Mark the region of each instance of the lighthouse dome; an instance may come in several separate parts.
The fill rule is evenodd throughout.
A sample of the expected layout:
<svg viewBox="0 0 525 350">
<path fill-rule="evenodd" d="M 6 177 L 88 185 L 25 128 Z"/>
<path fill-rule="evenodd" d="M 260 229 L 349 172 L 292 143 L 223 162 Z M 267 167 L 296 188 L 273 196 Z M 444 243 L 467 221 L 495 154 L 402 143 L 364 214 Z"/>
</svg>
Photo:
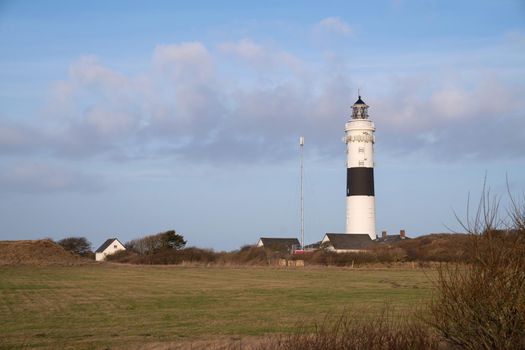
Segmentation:
<svg viewBox="0 0 525 350">
<path fill-rule="evenodd" d="M 360 95 L 359 95 L 357 100 L 352 107 L 352 119 L 368 119 L 368 114 L 367 110 L 369 106 L 362 100 Z"/>
<path fill-rule="evenodd" d="M 365 104 L 363 100 L 362 102 L 361 96 L 358 96 L 358 100 L 353 104 L 356 105 L 366 105 L 366 102 Z"/>
</svg>

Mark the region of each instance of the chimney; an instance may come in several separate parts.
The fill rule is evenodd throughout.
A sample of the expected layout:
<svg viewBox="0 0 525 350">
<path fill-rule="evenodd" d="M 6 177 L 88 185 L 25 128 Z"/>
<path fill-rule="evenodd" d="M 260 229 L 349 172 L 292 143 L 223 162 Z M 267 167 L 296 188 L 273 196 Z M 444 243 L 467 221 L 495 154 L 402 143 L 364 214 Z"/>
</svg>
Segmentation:
<svg viewBox="0 0 525 350">
<path fill-rule="evenodd" d="M 405 230 L 400 230 L 400 237 L 401 239 L 405 239 Z"/>
<path fill-rule="evenodd" d="M 387 236 L 387 231 L 382 231 L 382 237 L 384 240 Z"/>
</svg>

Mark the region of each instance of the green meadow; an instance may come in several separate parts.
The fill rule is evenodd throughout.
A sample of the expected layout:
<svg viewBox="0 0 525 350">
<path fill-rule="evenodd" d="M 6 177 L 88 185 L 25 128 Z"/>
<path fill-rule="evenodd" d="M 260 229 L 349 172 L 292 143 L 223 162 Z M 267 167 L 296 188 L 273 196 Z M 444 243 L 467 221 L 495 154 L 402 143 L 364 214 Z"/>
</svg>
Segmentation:
<svg viewBox="0 0 525 350">
<path fill-rule="evenodd" d="M 87 264 L 78 266 L 24 267 L 0 267 L 0 348 L 96 348 L 136 346 L 143 344 L 211 339 L 231 336 L 253 338 L 268 334 L 293 332 L 298 326 L 307 327 L 329 315 L 337 315 L 343 312 L 358 312 L 363 318 L 372 316 L 389 306 L 395 312 L 405 315 L 410 314 L 429 299 L 432 292 L 431 269 L 390 269 L 311 267 L 301 268 L 239 267 L 136 266 L 112 264 Z"/>
</svg>

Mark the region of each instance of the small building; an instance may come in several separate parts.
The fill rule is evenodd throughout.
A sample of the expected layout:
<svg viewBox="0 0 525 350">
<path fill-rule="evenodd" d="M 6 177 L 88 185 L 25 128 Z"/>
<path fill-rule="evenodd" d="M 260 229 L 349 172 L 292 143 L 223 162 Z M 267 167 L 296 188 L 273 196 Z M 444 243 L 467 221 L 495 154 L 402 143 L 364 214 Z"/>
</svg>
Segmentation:
<svg viewBox="0 0 525 350">
<path fill-rule="evenodd" d="M 386 244 L 396 243 L 403 240 L 407 239 L 411 239 L 410 238 L 406 236 L 405 230 L 400 230 L 400 234 L 398 235 L 387 235 L 387 231 L 382 231 L 381 237 L 378 237 L 376 240 L 377 243 Z"/>
<path fill-rule="evenodd" d="M 339 253 L 350 253 L 361 252 L 365 251 L 373 245 L 374 241 L 371 239 L 369 234 L 359 234 L 337 233 L 326 233 L 321 242 L 321 247 L 325 249 Z"/>
<path fill-rule="evenodd" d="M 109 238 L 96 250 L 95 255 L 95 260 L 98 261 L 104 261 L 106 258 L 106 256 L 114 254 L 119 251 L 123 250 L 127 250 L 126 249 L 122 243 L 116 238 Z"/>
<path fill-rule="evenodd" d="M 322 241 L 318 241 L 316 242 L 311 244 L 305 245 L 304 250 L 307 251 L 314 251 L 320 249 Z"/>
<path fill-rule="evenodd" d="M 287 252 L 291 252 L 296 249 L 298 249 L 301 245 L 297 238 L 273 238 L 261 237 L 257 243 L 257 247 L 264 247 L 274 251 Z"/>
</svg>

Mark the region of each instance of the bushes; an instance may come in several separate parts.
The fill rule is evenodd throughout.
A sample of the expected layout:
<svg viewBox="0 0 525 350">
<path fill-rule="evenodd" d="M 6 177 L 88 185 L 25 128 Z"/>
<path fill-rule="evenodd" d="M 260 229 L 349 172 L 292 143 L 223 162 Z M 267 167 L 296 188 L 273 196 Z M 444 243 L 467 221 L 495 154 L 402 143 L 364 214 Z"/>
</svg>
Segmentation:
<svg viewBox="0 0 525 350">
<path fill-rule="evenodd" d="M 240 250 L 227 253 L 223 253 L 219 260 L 222 264 L 247 265 L 270 265 L 274 263 L 277 259 L 287 257 L 288 254 L 278 252 L 274 252 L 268 249 L 261 247 L 252 246 L 246 245 L 248 246 L 243 246 Z"/>
<path fill-rule="evenodd" d="M 412 261 L 426 261 L 449 262 L 466 262 L 471 261 L 472 257 L 469 248 L 469 237 L 465 234 L 432 234 L 411 239 L 401 241 L 396 244 L 397 247 L 405 251 L 407 260 Z"/>
<path fill-rule="evenodd" d="M 137 263 L 135 262 L 139 254 L 131 250 L 120 250 L 111 255 L 107 255 L 105 259 L 107 261 L 122 263 Z"/>
<path fill-rule="evenodd" d="M 311 253 L 304 254 L 304 260 L 309 263 L 312 264 L 330 266 L 350 266 L 376 262 L 375 256 L 370 253 L 363 252 L 349 253 L 338 253 L 322 250 Z"/>
<path fill-rule="evenodd" d="M 425 324 L 412 317 L 402 317 L 390 318 L 387 311 L 375 318 L 364 319 L 357 313 L 345 314 L 334 321 L 327 319 L 320 325 L 316 324 L 314 333 L 299 329 L 299 333 L 279 336 L 272 336 L 260 346 L 258 350 L 268 350 L 272 349 L 283 350 L 354 350 L 368 349 L 375 350 L 438 349 L 439 340 Z"/>
<path fill-rule="evenodd" d="M 212 264 L 254 265 L 270 265 L 275 260 L 279 258 L 281 254 L 272 252 L 266 249 L 250 246 L 245 246 L 239 250 L 227 253 L 193 247 L 178 250 L 167 248 L 161 248 L 146 254 L 141 254 L 132 250 L 122 251 L 108 257 L 108 261 L 136 264 L 181 264 L 185 263 L 196 264 Z"/>
<path fill-rule="evenodd" d="M 66 250 L 70 251 L 81 256 L 88 257 L 92 258 L 93 254 L 91 250 L 91 242 L 84 237 L 70 237 L 59 240 L 57 244 L 61 246 Z"/>
<path fill-rule="evenodd" d="M 202 249 L 192 247 L 178 250 L 170 248 L 164 248 L 158 249 L 154 252 L 147 254 L 140 254 L 132 250 L 121 251 L 107 257 L 108 261 L 118 262 L 122 263 L 159 265 L 166 264 L 198 263 L 206 264 L 215 262 L 217 258 L 217 254 L 211 250 Z"/>
<path fill-rule="evenodd" d="M 400 248 L 383 246 L 369 252 L 347 253 L 337 253 L 321 250 L 296 256 L 292 256 L 286 253 L 272 251 L 261 247 L 249 246 L 245 246 L 238 250 L 230 252 L 215 252 L 212 250 L 201 249 L 193 247 L 177 250 L 166 248 L 161 248 L 149 253 L 140 254 L 136 251 L 130 250 L 120 252 L 112 256 L 108 256 L 109 261 L 138 264 L 180 264 L 185 263 L 231 265 L 255 265 L 260 266 L 277 265 L 277 261 L 284 258 L 289 260 L 300 259 L 311 265 L 340 266 L 359 266 L 371 263 L 392 262 L 403 261 L 405 254 Z"/>
<path fill-rule="evenodd" d="M 149 236 L 131 241 L 125 244 L 129 251 L 108 259 L 117 262 L 126 262 L 140 264 L 175 264 L 188 263 L 250 265 L 274 265 L 279 258 L 284 258 L 289 260 L 302 259 L 309 265 L 340 266 L 340 267 L 351 266 L 357 267 L 369 264 L 388 264 L 411 261 L 418 261 L 420 267 L 431 266 L 426 262 L 471 262 L 475 258 L 470 248 L 469 236 L 465 234 L 434 234 L 401 241 L 390 245 L 378 243 L 366 252 L 338 253 L 327 250 L 319 250 L 295 256 L 282 252 L 276 252 L 269 249 L 247 245 L 237 250 L 229 252 L 218 252 L 193 247 L 179 250 L 171 248 L 182 245 L 171 244 L 167 237 L 170 232 L 179 237 L 185 243 L 181 235 L 176 235 L 174 230 Z"/>
<path fill-rule="evenodd" d="M 331 266 L 357 266 L 374 263 L 389 263 L 405 261 L 406 259 L 406 253 L 401 248 L 383 245 L 381 246 L 377 246 L 366 252 L 338 253 L 327 250 L 320 250 L 305 254 L 300 256 L 300 258 L 305 260 L 308 264 Z"/>
<path fill-rule="evenodd" d="M 130 241 L 126 243 L 126 247 L 128 250 L 132 250 L 142 255 L 145 254 L 151 254 L 163 249 L 181 249 L 185 247 L 186 243 L 182 235 L 177 234 L 175 230 L 169 230 L 169 231 L 158 233 L 159 234 L 150 235 L 137 239 Z"/>
<path fill-rule="evenodd" d="M 511 224 L 505 229 L 496 229 L 503 224 L 499 219 L 499 201 L 484 192 L 476 214 L 472 221 L 468 218 L 465 227 L 469 233 L 470 245 L 473 258 L 472 263 L 467 265 L 451 264 L 441 266 L 438 270 L 437 288 L 438 294 L 430 306 L 432 317 L 427 320 L 450 343 L 465 349 L 525 349 L 525 230 L 522 224 L 525 220 L 525 205 L 518 207 L 511 198 L 513 206 L 507 219 Z"/>
</svg>

